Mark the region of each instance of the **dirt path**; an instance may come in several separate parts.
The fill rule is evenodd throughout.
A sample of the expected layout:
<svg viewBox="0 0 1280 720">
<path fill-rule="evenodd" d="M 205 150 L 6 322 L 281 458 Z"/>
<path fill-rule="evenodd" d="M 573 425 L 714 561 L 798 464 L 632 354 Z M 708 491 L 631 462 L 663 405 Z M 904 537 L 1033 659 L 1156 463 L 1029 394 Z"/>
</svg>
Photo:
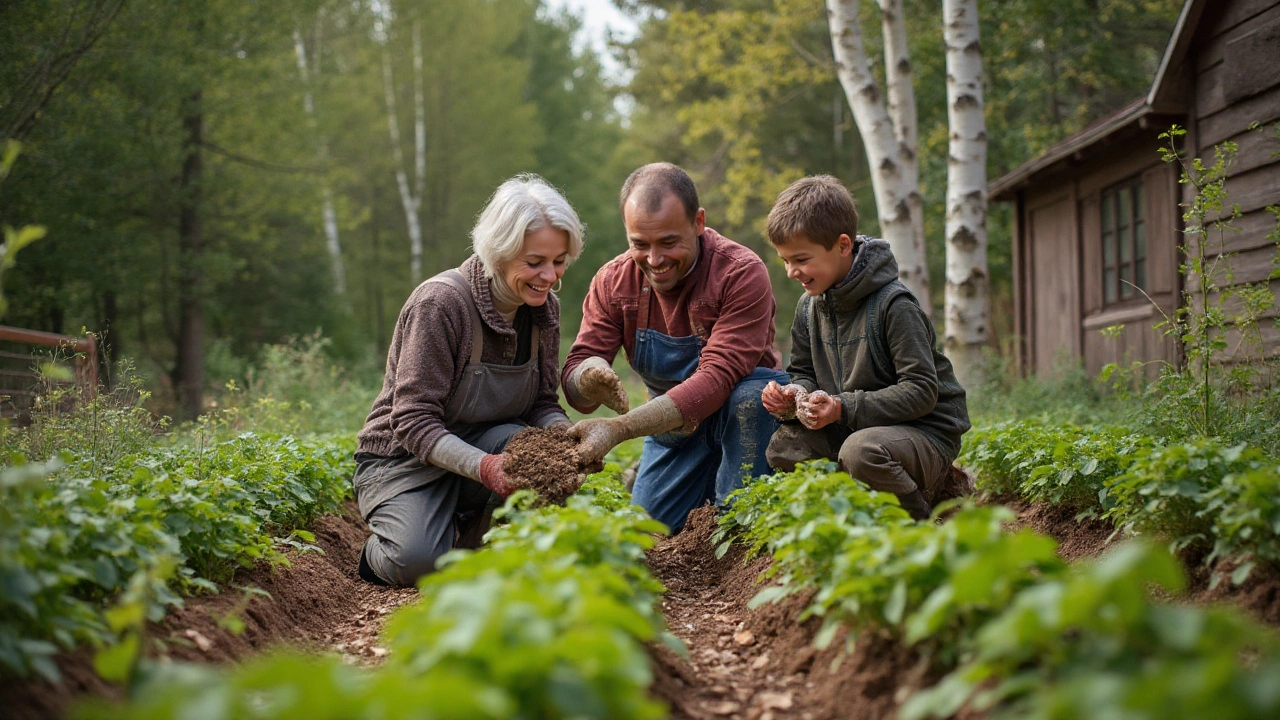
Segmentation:
<svg viewBox="0 0 1280 720">
<path fill-rule="evenodd" d="M 685 643 L 689 652 L 688 661 L 664 646 L 651 646 L 655 679 L 653 694 L 670 705 L 674 719 L 706 720 L 728 717 L 756 720 L 862 718 L 888 718 L 911 691 L 928 679 L 919 658 L 887 637 L 869 634 L 859 639 L 851 653 L 845 652 L 845 639 L 839 636 L 828 650 L 818 651 L 811 644 L 818 627 L 817 620 L 796 621 L 807 600 L 799 597 L 749 610 L 746 603 L 762 588 L 755 580 L 768 565 L 767 558 L 745 563 L 740 548 L 717 560 L 709 537 L 714 530 L 714 511 L 707 507 L 692 514 L 683 533 L 663 541 L 649 553 L 649 566 L 668 589 L 663 606 L 669 629 Z"/>
</svg>

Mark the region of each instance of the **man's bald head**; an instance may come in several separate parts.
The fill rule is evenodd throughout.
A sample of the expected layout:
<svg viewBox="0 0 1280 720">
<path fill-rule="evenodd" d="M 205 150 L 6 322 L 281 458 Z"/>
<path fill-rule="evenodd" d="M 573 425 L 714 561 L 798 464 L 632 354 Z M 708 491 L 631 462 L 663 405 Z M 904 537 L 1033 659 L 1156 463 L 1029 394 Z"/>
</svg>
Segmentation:
<svg viewBox="0 0 1280 720">
<path fill-rule="evenodd" d="M 679 199 L 690 222 L 695 221 L 700 205 L 695 184 L 684 170 L 671 163 L 660 162 L 645 165 L 635 170 L 624 183 L 620 195 L 620 210 L 625 216 L 626 206 L 629 201 L 634 201 L 638 209 L 651 214 L 659 211 L 663 201 L 669 194 L 674 195 Z"/>
</svg>

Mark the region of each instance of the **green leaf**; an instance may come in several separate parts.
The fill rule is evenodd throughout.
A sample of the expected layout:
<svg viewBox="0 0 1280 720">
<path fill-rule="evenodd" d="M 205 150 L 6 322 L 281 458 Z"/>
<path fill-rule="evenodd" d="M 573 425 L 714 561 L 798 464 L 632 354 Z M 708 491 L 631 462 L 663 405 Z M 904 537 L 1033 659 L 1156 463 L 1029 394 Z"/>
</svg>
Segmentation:
<svg viewBox="0 0 1280 720">
<path fill-rule="evenodd" d="M 813 644 L 818 650 L 824 650 L 828 648 L 834 639 L 841 626 L 839 619 L 833 616 L 828 616 L 824 621 L 819 631 L 814 637 Z"/>
<path fill-rule="evenodd" d="M 899 624 L 902 620 L 905 610 L 907 598 L 907 588 L 905 580 L 899 579 L 895 584 L 884 607 L 884 617 L 891 624 L 895 625 Z"/>
<path fill-rule="evenodd" d="M 766 603 L 776 601 L 788 595 L 789 591 L 786 586 L 778 585 L 762 588 L 748 603 L 748 609 L 755 609 Z"/>
<path fill-rule="evenodd" d="M 109 646 L 97 652 L 94 658 L 94 667 L 99 676 L 110 682 L 124 682 L 129 679 L 139 650 L 139 636 L 134 633 L 129 633 L 117 643 Z"/>
</svg>

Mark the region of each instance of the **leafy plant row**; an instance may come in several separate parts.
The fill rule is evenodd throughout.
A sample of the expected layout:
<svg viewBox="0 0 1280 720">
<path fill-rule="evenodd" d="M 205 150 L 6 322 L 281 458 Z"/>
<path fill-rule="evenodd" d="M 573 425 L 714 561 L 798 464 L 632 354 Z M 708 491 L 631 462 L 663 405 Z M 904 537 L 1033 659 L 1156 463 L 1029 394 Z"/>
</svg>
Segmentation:
<svg viewBox="0 0 1280 720">
<path fill-rule="evenodd" d="M 109 466 L 100 465 L 92 455 L 65 455 L 37 465 L 16 454 L 0 476 L 0 673 L 25 675 L 31 672 L 56 680 L 55 652 L 83 643 L 99 646 L 113 638 L 102 610 L 135 576 L 150 577 L 157 566 L 173 565 L 172 578 L 152 577 L 150 619 L 161 619 L 166 605 L 181 604 L 181 594 L 204 590 L 213 591 L 237 569 L 259 561 L 286 562 L 280 545 L 313 540 L 302 528 L 318 515 L 335 510 L 349 491 L 352 438 L 344 436 L 301 438 L 247 434 L 211 446 L 175 445 L 124 456 Z"/>
<path fill-rule="evenodd" d="M 1097 563 L 1071 566 L 1056 557 L 1054 540 L 1027 530 L 1010 532 L 1004 528 L 1012 513 L 1003 508 L 965 506 L 943 524 L 912 523 L 888 494 L 876 493 L 820 462 L 790 473 L 757 479 L 737 495 L 735 505 L 721 519 L 721 539 L 739 538 L 755 551 L 768 551 L 775 560 L 769 572 L 780 582 L 758 593 L 755 605 L 806 590 L 812 594 L 804 615 L 825 618 L 814 643 L 828 646 L 841 626 L 849 628 L 848 644 L 867 628 L 882 628 L 928 655 L 939 668 L 950 671 L 938 685 L 911 698 L 901 711 L 906 718 L 947 717 L 966 706 L 1002 717 L 1066 718 L 1081 717 L 1176 717 L 1257 718 L 1280 712 L 1280 654 L 1273 636 L 1237 616 L 1217 610 L 1175 607 L 1151 602 L 1148 593 L 1153 582 L 1174 591 L 1183 583 L 1179 566 L 1167 552 L 1144 544 L 1127 544 Z M 1246 655 L 1256 661 L 1248 668 L 1240 660 Z"/>
<path fill-rule="evenodd" d="M 490 532 L 484 550 L 453 552 L 441 559 L 442 569 L 420 581 L 421 600 L 391 616 L 382 638 L 390 652 L 383 666 L 373 670 L 348 666 L 340 658 L 286 654 L 264 657 L 228 673 L 193 667 L 162 667 L 128 707 L 98 706 L 81 714 L 90 718 L 312 718 L 655 718 L 665 716 L 665 709 L 646 695 L 652 672 L 642 643 L 658 638 L 677 643 L 663 628 L 657 602 L 663 589 L 644 567 L 644 552 L 666 528 L 629 503 L 614 474 L 597 474 L 563 507 L 528 508 L 528 490 L 513 496 L 502 512 L 509 522 Z"/>
<path fill-rule="evenodd" d="M 1229 567 L 1233 582 L 1242 582 L 1258 562 L 1280 565 L 1280 463 L 1248 445 L 1227 445 L 1213 439 L 1201 439 L 1161 445 L 1148 437 L 1115 428 L 1088 429 L 1070 425 L 1046 425 L 1035 422 L 1008 422 L 975 431 L 968 438 L 960 462 L 978 472 L 980 486 L 997 494 L 1023 497 L 1027 500 L 1061 504 L 1081 514 L 1107 517 L 1129 534 L 1167 538 L 1173 550 L 1199 557 L 1214 570 L 1215 583 Z"/>
</svg>

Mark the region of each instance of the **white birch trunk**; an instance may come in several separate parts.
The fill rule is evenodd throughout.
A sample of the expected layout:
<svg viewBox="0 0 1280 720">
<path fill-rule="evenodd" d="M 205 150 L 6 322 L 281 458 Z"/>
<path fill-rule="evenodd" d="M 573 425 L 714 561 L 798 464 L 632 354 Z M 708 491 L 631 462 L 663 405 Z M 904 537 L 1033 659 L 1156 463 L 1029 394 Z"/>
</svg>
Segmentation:
<svg viewBox="0 0 1280 720">
<path fill-rule="evenodd" d="M 903 0 L 878 0 L 881 11 L 886 83 L 888 94 L 888 110 L 899 145 L 903 183 L 908 190 L 907 203 L 912 251 L 907 257 L 916 259 L 916 263 L 909 267 L 902 258 L 898 258 L 900 274 L 908 286 L 916 284 L 924 290 L 916 297 L 928 299 L 930 287 L 926 257 L 923 209 L 923 198 L 919 189 L 918 134 L 918 119 L 903 4 Z M 926 312 L 931 314 L 931 303 L 927 303 Z"/>
<path fill-rule="evenodd" d="M 322 179 L 322 222 L 326 239 L 326 245 L 331 261 L 335 294 L 340 298 L 346 295 L 345 269 L 342 257 L 339 231 L 330 187 L 327 179 Z M 323 165 L 327 160 L 327 141 L 319 133 L 305 43 L 301 33 L 295 29 L 293 34 L 297 64 L 304 90 L 304 108 L 308 123 L 317 140 L 317 156 Z"/>
<path fill-rule="evenodd" d="M 973 386 L 982 381 L 984 361 L 982 351 L 989 339 L 989 317 L 986 219 L 987 215 L 986 167 L 987 149 L 982 79 L 982 63 L 977 0 L 943 0 L 946 56 L 948 116 L 950 130 L 945 234 L 946 242 L 945 335 L 944 346 L 962 384 Z"/>
<path fill-rule="evenodd" d="M 426 176 L 426 144 L 425 125 L 426 121 L 422 47 L 421 40 L 421 20 L 415 19 L 413 23 L 413 63 L 415 130 L 415 182 L 414 191 L 420 205 L 425 192 Z"/>
<path fill-rule="evenodd" d="M 418 213 L 422 197 L 413 193 L 410 187 L 405 165 L 397 116 L 396 97 L 389 44 L 390 38 L 385 32 L 382 61 L 384 90 L 388 119 L 388 128 L 392 149 L 397 185 L 408 228 L 411 253 L 411 276 L 415 284 L 422 280 L 422 233 Z"/>
<path fill-rule="evenodd" d="M 864 143 L 872 176 L 872 184 L 883 238 L 889 242 L 899 266 L 901 280 L 917 297 L 928 314 L 930 306 L 923 237 L 913 237 L 910 206 L 913 194 L 919 200 L 919 181 L 909 184 L 898 135 L 873 72 L 862 38 L 858 12 L 858 0 L 827 0 L 829 26 L 838 75 Z M 914 107 L 914 98 L 909 85 L 906 90 Z M 903 19 L 898 12 L 893 22 L 902 23 Z"/>
</svg>

